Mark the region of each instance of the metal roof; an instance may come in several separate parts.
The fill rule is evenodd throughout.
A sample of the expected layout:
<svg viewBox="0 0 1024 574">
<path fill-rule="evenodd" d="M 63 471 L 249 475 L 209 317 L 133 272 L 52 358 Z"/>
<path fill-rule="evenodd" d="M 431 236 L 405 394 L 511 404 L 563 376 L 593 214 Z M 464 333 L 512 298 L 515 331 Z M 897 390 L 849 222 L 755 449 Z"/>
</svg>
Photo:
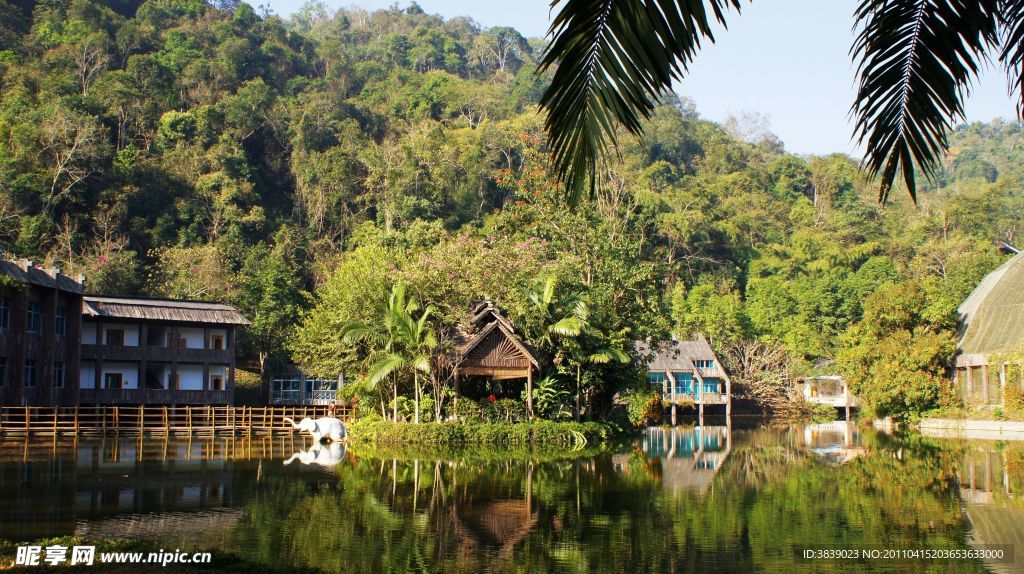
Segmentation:
<svg viewBox="0 0 1024 574">
<path fill-rule="evenodd" d="M 709 360 L 714 361 L 714 368 L 700 368 L 700 375 L 708 377 L 726 377 L 720 362 L 706 340 L 701 338 L 697 340 L 683 341 L 675 340 L 652 346 L 648 341 L 635 341 L 634 346 L 635 351 L 646 363 L 649 371 L 667 371 L 690 372 L 694 370 L 693 361 L 702 360 Z"/>
<path fill-rule="evenodd" d="M 232 325 L 250 325 L 249 321 L 234 307 L 228 304 L 164 299 L 117 297 L 85 296 L 83 302 L 83 314 L 87 316 L 121 319 L 142 320 L 153 320 L 179 322 Z"/>
<path fill-rule="evenodd" d="M 985 354 L 1009 351 L 1019 349 L 1024 338 L 1024 254 L 1018 254 L 985 277 L 958 309 L 963 319 L 958 347 L 963 354 Z"/>
</svg>

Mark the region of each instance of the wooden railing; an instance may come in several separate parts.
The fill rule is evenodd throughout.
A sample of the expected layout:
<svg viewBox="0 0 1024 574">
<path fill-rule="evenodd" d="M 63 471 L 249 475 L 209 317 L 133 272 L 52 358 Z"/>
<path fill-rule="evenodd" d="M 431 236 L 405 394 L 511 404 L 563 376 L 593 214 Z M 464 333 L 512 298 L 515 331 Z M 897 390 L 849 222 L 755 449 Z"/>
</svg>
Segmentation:
<svg viewBox="0 0 1024 574">
<path fill-rule="evenodd" d="M 205 435 L 220 434 L 244 435 L 294 433 L 293 427 L 283 419 L 287 417 L 297 421 L 305 417 L 315 418 L 327 416 L 327 408 L 319 406 L 234 407 L 230 406 L 173 406 L 151 405 L 138 406 L 103 405 L 68 407 L 0 407 L 0 435 L 70 435 L 123 434 L 127 433 L 160 435 L 173 434 Z M 351 419 L 351 408 L 338 406 L 334 415 L 344 420 Z"/>
</svg>

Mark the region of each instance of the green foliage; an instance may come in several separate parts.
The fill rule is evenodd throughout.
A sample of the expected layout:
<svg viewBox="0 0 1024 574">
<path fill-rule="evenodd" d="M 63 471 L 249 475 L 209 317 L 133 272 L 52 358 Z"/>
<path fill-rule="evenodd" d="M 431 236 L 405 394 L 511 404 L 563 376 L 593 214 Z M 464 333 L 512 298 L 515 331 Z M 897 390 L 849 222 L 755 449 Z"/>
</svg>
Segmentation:
<svg viewBox="0 0 1024 574">
<path fill-rule="evenodd" d="M 377 419 L 364 419 L 347 426 L 353 441 L 386 444 L 532 444 L 574 445 L 581 435 L 587 442 L 601 442 L 614 436 L 622 431 L 610 423 L 596 422 L 565 422 L 541 421 L 530 423 L 458 423 L 454 422 L 413 424 L 405 423 L 394 423 Z"/>
<path fill-rule="evenodd" d="M 917 282 L 890 284 L 866 299 L 863 320 L 844 334 L 837 360 L 840 371 L 845 375 L 852 392 L 866 402 L 878 415 L 916 418 L 926 411 L 950 404 L 953 399 L 951 382 L 945 373 L 956 349 L 949 313 L 934 315 L 929 314 L 929 293 Z"/>
<path fill-rule="evenodd" d="M 872 354 L 842 350 L 877 344 L 887 336 L 860 326 L 876 320 L 940 350 L 938 336 L 955 328 L 954 310 L 981 277 L 1004 259 L 992 244 L 1022 236 L 1022 127 L 1005 122 L 957 127 L 936 185 L 920 188 L 928 209 L 914 209 L 904 200 L 879 208 L 876 190 L 846 155 L 798 158 L 762 127 L 732 120 L 722 127 L 700 118 L 691 101 L 668 95 L 649 108 L 642 138 L 622 140 L 616 157 L 600 169 L 593 193 L 570 209 L 544 131 L 537 104 L 555 71 L 538 73 L 538 44 L 505 27 L 482 29 L 464 18 L 447 20 L 416 9 L 330 11 L 312 4 L 288 21 L 260 14 L 245 4 L 155 0 L 137 6 L 76 0 L 5 11 L 0 38 L 0 249 L 86 275 L 89 292 L 227 301 L 238 305 L 254 325 L 238 336 L 240 363 L 269 372 L 288 360 L 317 376 L 347 375 L 362 408 L 377 412 L 398 396 L 421 400 L 420 417 L 451 415 L 452 369 L 444 360 L 471 304 L 487 296 L 507 311 L 516 328 L 538 348 L 542 372 L 533 398 L 538 416 L 561 419 L 577 407 L 594 417 L 615 411 L 615 397 L 637 383 L 638 369 L 620 361 L 636 339 L 705 335 L 732 371 L 744 369 L 740 349 L 759 343 L 779 351 L 779 373 L 791 373 L 845 352 L 850 373 L 873 371 Z M 368 342 L 344 341 L 345 326 L 381 324 L 380 296 L 400 281 L 430 314 L 437 346 L 403 343 L 372 358 Z M 869 319 L 864 319 L 867 298 L 891 283 L 914 285 Z M 399 356 L 388 390 L 370 385 L 369 368 Z M 496 385 L 498 399 L 518 398 L 521 385 Z M 925 356 L 908 366 L 938 372 Z M 915 410 L 933 399 L 914 398 Z"/>
<path fill-rule="evenodd" d="M 662 398 L 660 393 L 655 389 L 634 389 L 626 393 L 625 397 L 628 419 L 631 424 L 637 427 L 644 426 L 657 417 L 660 411 L 662 404 Z"/>
</svg>

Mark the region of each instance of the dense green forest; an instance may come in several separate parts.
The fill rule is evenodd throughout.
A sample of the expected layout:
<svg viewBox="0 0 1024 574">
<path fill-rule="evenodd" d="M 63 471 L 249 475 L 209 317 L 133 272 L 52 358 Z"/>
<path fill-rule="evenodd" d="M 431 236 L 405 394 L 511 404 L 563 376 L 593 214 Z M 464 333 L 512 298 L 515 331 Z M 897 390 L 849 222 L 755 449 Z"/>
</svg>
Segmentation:
<svg viewBox="0 0 1024 574">
<path fill-rule="evenodd" d="M 229 0 L 209 4 L 201 0 L 0 0 L 0 246 L 9 255 L 45 261 L 88 277 L 87 292 L 222 300 L 236 303 L 254 323 L 243 340 L 242 356 L 267 371 L 290 359 L 315 373 L 367 373 L 380 357 L 367 342 L 344 336 L 351 324 L 379 325 L 386 292 L 397 282 L 407 285 L 413 316 L 430 306 L 434 341 L 418 341 L 433 363 L 422 373 L 437 409 L 450 395 L 450 376 L 439 358 L 472 302 L 486 296 L 503 306 L 544 355 L 549 376 L 538 385 L 538 409 L 554 417 L 580 382 L 591 414 L 607 410 L 615 393 L 639 383 L 640 374 L 605 351 L 630 349 L 633 339 L 704 334 L 727 363 L 742 392 L 768 406 L 778 406 L 785 380 L 829 359 L 883 413 L 921 413 L 950 397 L 943 373 L 954 350 L 955 308 L 980 277 L 1004 259 L 995 242 L 1015 243 L 1022 229 L 1024 137 L 1020 124 L 999 121 L 957 128 L 942 176 L 913 207 L 901 195 L 884 207 L 850 156 L 798 157 L 770 133 L 735 121 L 720 125 L 702 119 L 685 97 L 663 101 L 640 140 L 626 139 L 593 197 L 570 207 L 552 176 L 536 104 L 547 80 L 535 68 L 543 43 L 508 28 L 482 28 L 469 18 L 442 19 L 411 4 L 380 11 L 330 10 L 312 2 L 287 20 Z M 478 391 L 516 399 L 522 387 L 496 384 Z M 411 396 L 416 365 L 393 372 Z M 389 399 L 382 390 L 363 385 L 364 405 Z M 573 334 L 551 328 L 565 318 L 576 322 Z"/>
</svg>

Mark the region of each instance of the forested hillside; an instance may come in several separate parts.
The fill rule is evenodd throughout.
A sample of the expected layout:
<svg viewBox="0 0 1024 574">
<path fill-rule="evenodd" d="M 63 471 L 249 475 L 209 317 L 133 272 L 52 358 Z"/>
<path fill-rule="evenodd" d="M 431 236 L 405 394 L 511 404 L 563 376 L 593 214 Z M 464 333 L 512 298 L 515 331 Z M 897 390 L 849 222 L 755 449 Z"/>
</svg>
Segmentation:
<svg viewBox="0 0 1024 574">
<path fill-rule="evenodd" d="M 254 321 L 243 351 L 253 361 L 293 359 L 316 373 L 361 372 L 367 353 L 339 336 L 352 321 L 372 322 L 377 302 L 398 278 L 450 325 L 462 319 L 470 302 L 486 295 L 508 309 L 529 335 L 544 338 L 544 317 L 570 298 L 587 300 L 594 345 L 626 346 L 635 338 L 704 333 L 751 395 L 770 405 L 786 377 L 829 358 L 884 409 L 919 410 L 935 405 L 942 394 L 942 371 L 950 356 L 956 306 L 981 276 L 1003 260 L 995 241 L 1018 242 L 1022 223 L 1022 130 L 1018 124 L 971 125 L 957 129 L 943 178 L 914 208 L 901 198 L 883 207 L 851 158 L 839 155 L 805 158 L 788 154 L 772 135 L 704 121 L 684 99 L 665 101 L 639 141 L 628 140 L 593 198 L 570 208 L 550 174 L 536 102 L 546 83 L 534 65 L 543 44 L 507 28 L 482 29 L 469 18 L 443 20 L 416 7 L 332 12 L 312 3 L 287 21 L 229 1 L 167 0 L 93 2 L 86 0 L 0 0 L 0 245 L 10 255 L 33 258 L 88 276 L 87 291 L 233 301 Z M 624 366 L 598 363 L 584 374 L 589 397 L 599 403 L 638 378 Z M 545 277 L 556 277 L 558 288 L 545 309 L 530 294 Z M 551 357 L 588 355 L 565 347 L 552 340 Z M 921 392 L 893 393 L 893 376 Z"/>
</svg>

